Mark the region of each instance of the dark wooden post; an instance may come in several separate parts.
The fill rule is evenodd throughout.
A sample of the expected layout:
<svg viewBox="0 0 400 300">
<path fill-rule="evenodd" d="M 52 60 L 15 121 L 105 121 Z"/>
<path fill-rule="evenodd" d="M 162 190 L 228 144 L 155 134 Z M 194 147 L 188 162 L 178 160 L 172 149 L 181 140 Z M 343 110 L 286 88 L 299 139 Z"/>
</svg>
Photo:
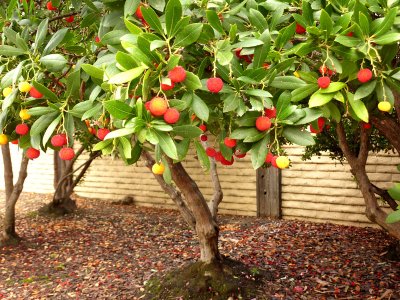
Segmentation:
<svg viewBox="0 0 400 300">
<path fill-rule="evenodd" d="M 259 168 L 257 171 L 257 177 L 256 181 L 257 187 L 257 216 L 262 217 L 281 218 L 281 171 L 276 168 L 270 167 L 268 168 Z"/>
</svg>

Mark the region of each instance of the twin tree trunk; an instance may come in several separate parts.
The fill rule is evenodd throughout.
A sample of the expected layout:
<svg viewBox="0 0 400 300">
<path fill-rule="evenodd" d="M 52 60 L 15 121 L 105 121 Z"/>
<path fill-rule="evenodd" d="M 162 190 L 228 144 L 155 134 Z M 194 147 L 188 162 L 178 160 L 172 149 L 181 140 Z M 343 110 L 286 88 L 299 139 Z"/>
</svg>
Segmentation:
<svg viewBox="0 0 400 300">
<path fill-rule="evenodd" d="M 222 258 L 219 252 L 218 245 L 219 228 L 216 222 L 216 215 L 213 216 L 212 211 L 217 212 L 216 206 L 221 202 L 223 196 L 219 183 L 214 182 L 219 176 L 215 177 L 216 173 L 215 168 L 211 175 L 215 188 L 219 186 L 219 189 L 215 190 L 213 198 L 210 202 L 211 210 L 204 197 L 196 183 L 185 170 L 181 163 L 173 163 L 172 159 L 167 159 L 173 180 L 179 191 L 172 186 L 167 184 L 161 175 L 154 175 L 163 189 L 177 205 L 183 217 L 190 227 L 196 231 L 200 245 L 200 261 L 208 264 L 220 262 Z M 143 151 L 142 156 L 144 159 L 147 167 L 151 169 L 151 167 L 155 162 L 151 155 L 147 151 Z M 211 163 L 216 164 L 213 160 Z M 182 198 L 181 193 L 183 194 L 184 198 Z"/>
<path fill-rule="evenodd" d="M 6 203 L 4 219 L 3 224 L 3 229 L 0 238 L 0 246 L 6 245 L 13 244 L 17 243 L 20 239 L 16 232 L 15 227 L 15 209 L 16 203 L 23 189 L 23 185 L 27 176 L 27 169 L 29 161 L 27 157 L 23 156 L 21 161 L 18 179 L 14 186 L 13 179 L 13 172 L 12 161 L 9 146 L 8 144 L 1 146 L 2 150 L 3 163 L 4 169 L 4 179 L 5 183 Z"/>
</svg>

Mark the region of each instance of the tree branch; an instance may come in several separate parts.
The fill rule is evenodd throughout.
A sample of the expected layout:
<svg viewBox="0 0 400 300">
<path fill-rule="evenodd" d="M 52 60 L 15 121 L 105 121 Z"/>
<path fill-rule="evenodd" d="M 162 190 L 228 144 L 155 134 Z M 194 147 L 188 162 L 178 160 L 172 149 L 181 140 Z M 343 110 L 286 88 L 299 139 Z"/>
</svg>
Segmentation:
<svg viewBox="0 0 400 300">
<path fill-rule="evenodd" d="M 366 164 L 369 152 L 369 141 L 368 130 L 366 129 L 362 126 L 359 127 L 361 127 L 360 136 L 360 148 L 357 159 L 358 161 L 361 165 L 365 165 Z"/>
<path fill-rule="evenodd" d="M 399 139 L 400 125 L 392 118 L 387 116 L 383 116 L 377 117 L 372 115 L 371 118 L 371 123 L 378 129 L 380 133 L 386 137 L 386 138 L 390 143 L 397 151 L 400 155 L 400 137 Z"/>
<path fill-rule="evenodd" d="M 353 152 L 350 149 L 346 138 L 346 134 L 344 128 L 343 123 L 341 120 L 338 124 L 337 122 L 336 131 L 338 137 L 339 145 L 339 146 L 345 156 L 349 162 L 355 163 L 357 159 Z"/>
<path fill-rule="evenodd" d="M 9 199 L 12 193 L 14 188 L 13 177 L 13 169 L 10 151 L 9 145 L 8 143 L 2 146 L 1 145 L 4 170 L 5 191 L 6 195 L 6 202 L 8 198 Z"/>
<path fill-rule="evenodd" d="M 70 13 L 56 16 L 50 19 L 49 18 L 49 22 L 51 22 L 65 18 L 70 16 L 74 16 L 78 14 L 77 12 L 72 12 L 74 13 Z"/>
<path fill-rule="evenodd" d="M 194 230 L 196 225 L 196 221 L 192 213 L 184 201 L 180 192 L 176 188 L 171 185 L 168 185 L 163 178 L 163 176 L 159 175 L 153 174 L 155 178 L 160 185 L 164 192 L 170 196 L 170 197 L 178 207 L 178 208 L 187 224 Z M 155 161 L 149 152 L 145 150 L 143 150 L 141 155 L 145 162 L 146 167 L 151 170 L 152 166 L 154 165 Z"/>
<path fill-rule="evenodd" d="M 384 201 L 388 203 L 392 210 L 396 210 L 398 206 L 397 202 L 391 197 L 387 190 L 382 189 L 371 183 L 371 190 L 376 194 L 380 196 L 384 199 Z"/>
</svg>

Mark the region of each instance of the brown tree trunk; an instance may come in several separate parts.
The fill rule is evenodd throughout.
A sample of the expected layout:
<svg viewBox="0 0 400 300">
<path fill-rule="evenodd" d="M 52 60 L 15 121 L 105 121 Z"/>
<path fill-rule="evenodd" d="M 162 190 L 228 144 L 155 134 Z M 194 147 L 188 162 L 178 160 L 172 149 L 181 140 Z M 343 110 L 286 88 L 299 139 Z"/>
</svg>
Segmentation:
<svg viewBox="0 0 400 300">
<path fill-rule="evenodd" d="M 346 134 L 342 123 L 341 122 L 337 124 L 336 132 L 338 136 L 339 145 L 351 168 L 351 172 L 355 177 L 362 193 L 366 207 L 366 215 L 370 221 L 376 223 L 384 229 L 391 235 L 399 240 L 400 240 L 400 223 L 389 224 L 385 221 L 388 214 L 379 206 L 377 198 L 374 192 L 374 186 L 370 181 L 366 172 L 366 163 L 368 155 L 368 134 L 365 129 L 361 129 L 360 138 L 360 149 L 358 155 L 357 155 L 350 150 L 346 137 Z"/>
<path fill-rule="evenodd" d="M 208 264 L 220 261 L 221 257 L 218 247 L 218 242 L 219 228 L 212 216 L 205 199 L 194 180 L 189 175 L 184 168 L 181 163 L 175 163 L 170 159 L 168 159 L 169 166 L 171 171 L 172 179 L 183 194 L 186 202 L 196 221 L 195 229 L 200 243 L 200 261 Z"/>
<path fill-rule="evenodd" d="M 15 206 L 18 199 L 22 191 L 25 180 L 27 176 L 27 169 L 29 160 L 27 157 L 23 156 L 21 161 L 19 174 L 18 179 L 15 185 L 13 183 L 13 177 L 12 172 L 13 172 L 10 152 L 8 144 L 2 146 L 2 153 L 4 165 L 5 188 L 6 190 L 6 205 L 4 218 L 3 225 L 3 231 L 0 237 L 0 245 L 6 245 L 13 244 L 17 243 L 20 239 L 16 232 L 15 227 Z"/>
</svg>

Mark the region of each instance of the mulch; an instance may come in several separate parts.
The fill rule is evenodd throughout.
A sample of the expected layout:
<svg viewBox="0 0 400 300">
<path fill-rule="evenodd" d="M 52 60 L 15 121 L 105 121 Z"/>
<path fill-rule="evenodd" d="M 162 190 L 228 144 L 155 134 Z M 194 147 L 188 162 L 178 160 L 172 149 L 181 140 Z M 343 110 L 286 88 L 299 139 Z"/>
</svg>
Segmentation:
<svg viewBox="0 0 400 300">
<path fill-rule="evenodd" d="M 50 195 L 23 193 L 17 208 L 18 213 L 17 230 L 24 240 L 19 246 L 0 248 L 0 299 L 139 299 L 143 292 L 143 286 L 148 279 L 178 267 L 199 257 L 198 244 L 192 232 L 184 223 L 176 211 L 131 206 L 113 205 L 103 200 L 77 199 L 79 210 L 76 214 L 56 219 L 39 216 L 35 213 L 36 209 L 51 199 Z M 400 263 L 385 259 L 385 249 L 393 241 L 382 230 L 297 221 L 260 219 L 253 217 L 221 216 L 220 248 L 223 254 L 248 265 L 256 273 L 258 269 L 265 269 L 273 273 L 274 279 L 261 288 L 264 295 L 261 299 L 400 299 Z M 0 214 L 3 208 L 4 200 L 0 200 Z M 0 199 L 4 199 L 4 194 L 0 194 Z"/>
</svg>

